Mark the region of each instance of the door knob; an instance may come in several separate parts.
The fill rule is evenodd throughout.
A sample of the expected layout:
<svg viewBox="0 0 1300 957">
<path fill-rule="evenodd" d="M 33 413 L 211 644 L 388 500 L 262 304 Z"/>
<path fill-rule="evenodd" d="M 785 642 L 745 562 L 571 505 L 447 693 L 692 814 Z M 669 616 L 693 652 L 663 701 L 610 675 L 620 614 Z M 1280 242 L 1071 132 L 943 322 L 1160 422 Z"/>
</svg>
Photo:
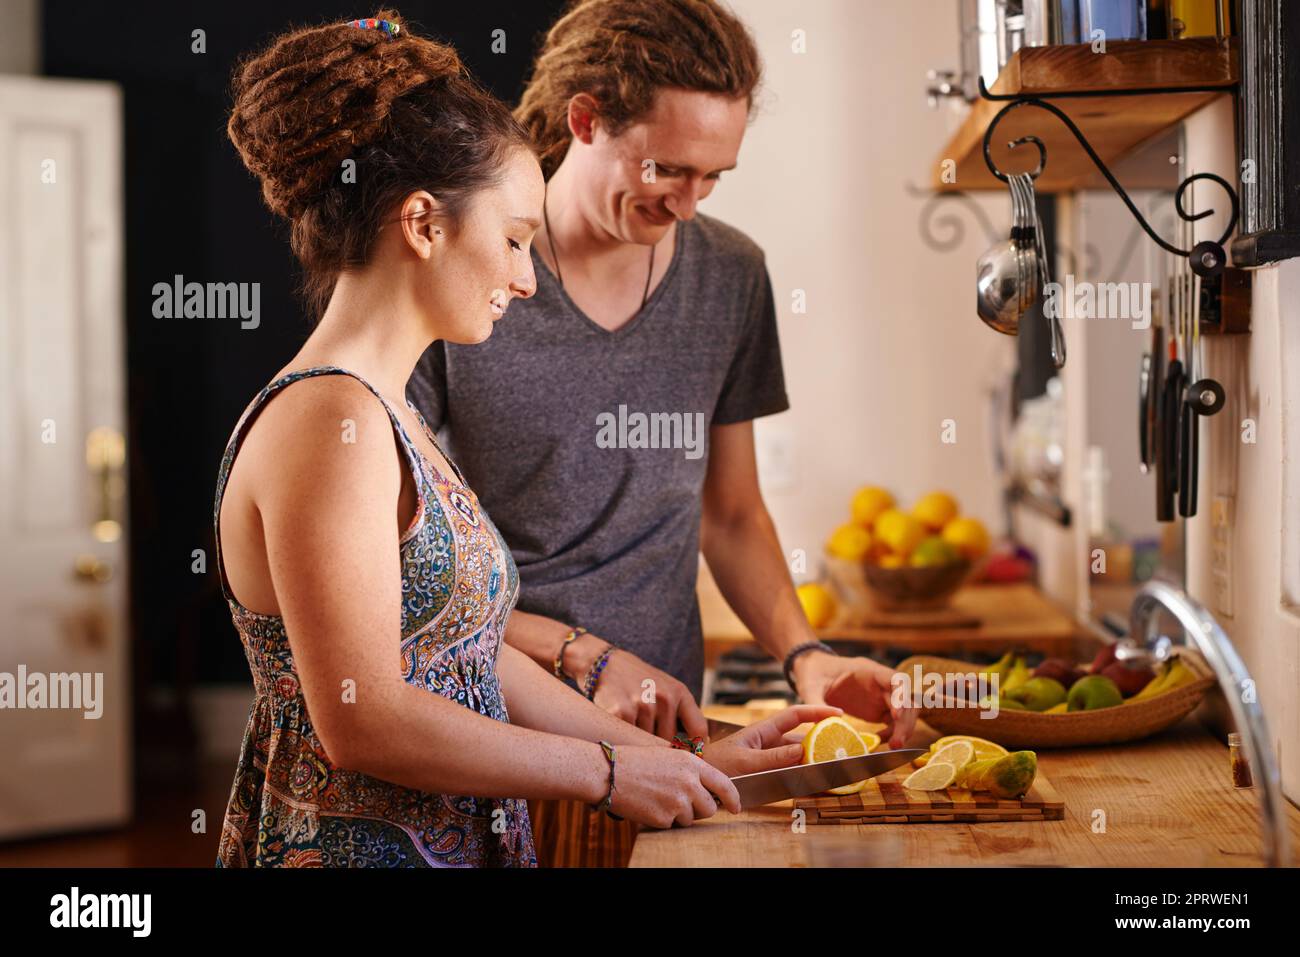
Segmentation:
<svg viewBox="0 0 1300 957">
<path fill-rule="evenodd" d="M 82 554 L 77 557 L 74 566 L 74 578 L 79 581 L 89 583 L 102 584 L 111 580 L 113 573 L 113 568 L 110 562 L 89 554 Z"/>
</svg>

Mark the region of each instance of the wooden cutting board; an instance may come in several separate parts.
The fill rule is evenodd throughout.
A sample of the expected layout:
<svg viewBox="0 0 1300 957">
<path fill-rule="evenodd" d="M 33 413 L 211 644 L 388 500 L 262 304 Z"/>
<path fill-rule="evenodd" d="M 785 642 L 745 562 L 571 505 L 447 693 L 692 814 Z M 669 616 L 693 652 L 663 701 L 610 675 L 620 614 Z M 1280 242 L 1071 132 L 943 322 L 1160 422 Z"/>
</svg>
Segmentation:
<svg viewBox="0 0 1300 957">
<path fill-rule="evenodd" d="M 779 803 L 781 807 L 805 810 L 807 823 L 910 823 L 1061 820 L 1065 815 L 1064 802 L 1040 769 L 1029 792 L 1018 800 L 1004 800 L 993 797 L 989 792 L 972 792 L 958 787 L 936 792 L 909 791 L 900 785 L 915 768 L 909 764 L 868 781 L 862 791 L 853 795 L 800 798 Z M 708 706 L 703 709 L 706 716 L 745 725 L 767 717 L 786 706 L 785 701 L 752 701 L 742 706 Z M 883 727 L 847 715 L 847 720 L 860 730 L 878 733 Z M 936 735 L 932 730 L 925 740 L 913 742 L 913 746 L 924 747 Z M 812 724 L 798 726 L 796 733 L 808 731 Z M 888 744 L 882 744 L 875 750 L 885 750 Z"/>
<path fill-rule="evenodd" d="M 871 779 L 859 793 L 850 795 L 799 798 L 794 801 L 794 808 L 804 810 L 808 824 L 920 823 L 1061 820 L 1065 815 L 1064 801 L 1040 771 L 1028 792 L 1022 798 L 1010 800 L 998 799 L 988 792 L 974 792 L 959 788 L 950 788 L 943 791 L 926 792 L 903 789 L 901 782 L 913 768 L 909 766 Z"/>
</svg>

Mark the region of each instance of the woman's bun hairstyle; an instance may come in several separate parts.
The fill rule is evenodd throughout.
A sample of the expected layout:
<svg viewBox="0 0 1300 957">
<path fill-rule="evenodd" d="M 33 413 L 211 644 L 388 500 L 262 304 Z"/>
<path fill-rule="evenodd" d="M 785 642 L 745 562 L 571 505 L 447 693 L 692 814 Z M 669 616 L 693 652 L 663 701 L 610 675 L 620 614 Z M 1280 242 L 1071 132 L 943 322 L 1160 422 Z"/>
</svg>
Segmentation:
<svg viewBox="0 0 1300 957">
<path fill-rule="evenodd" d="M 260 180 L 266 206 L 291 223 L 291 246 L 304 268 L 304 292 L 316 319 L 322 313 L 341 269 L 366 264 L 377 229 L 400 201 L 415 190 L 426 189 L 444 205 L 452 226 L 474 192 L 498 182 L 505 158 L 513 147 L 529 147 L 528 137 L 506 107 L 474 82 L 453 47 L 415 35 L 395 11 L 385 8 L 374 17 L 401 26 L 396 35 L 342 21 L 288 31 L 235 67 L 227 132 L 247 168 Z M 345 161 L 354 161 L 354 177 L 345 177 Z"/>
</svg>

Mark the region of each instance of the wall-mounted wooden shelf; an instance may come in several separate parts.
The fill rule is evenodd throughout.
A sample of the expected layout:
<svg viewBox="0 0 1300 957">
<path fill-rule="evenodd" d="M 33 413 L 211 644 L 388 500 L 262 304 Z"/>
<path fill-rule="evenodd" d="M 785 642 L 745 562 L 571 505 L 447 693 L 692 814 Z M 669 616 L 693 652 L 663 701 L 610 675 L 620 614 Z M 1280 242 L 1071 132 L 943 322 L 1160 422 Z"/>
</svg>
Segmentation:
<svg viewBox="0 0 1300 957">
<path fill-rule="evenodd" d="M 1089 44 L 1021 48 L 1002 70 L 990 93 L 1032 96 L 1096 91 L 1103 95 L 1050 100 L 1078 125 L 1104 162 L 1110 166 L 1137 147 L 1164 132 L 1213 99 L 1229 92 L 1239 78 L 1237 46 L 1208 37 L 1185 40 L 1115 41 L 1108 44 L 1106 54 L 1094 53 Z M 1048 164 L 1036 184 L 1037 192 L 1061 192 L 1105 184 L 1088 157 L 1065 126 L 1042 111 L 1022 108 L 1009 113 L 999 124 L 991 150 L 994 161 L 1004 172 L 1032 171 L 1037 161 L 1037 152 L 1031 145 L 1008 151 L 1006 142 L 1031 133 L 1039 137 L 1047 148 Z M 933 184 L 939 191 L 1006 189 L 988 170 L 982 152 L 983 135 L 994 116 L 1007 102 L 982 100 L 973 103 L 964 121 L 935 162 Z M 1182 88 L 1222 87 L 1222 92 L 1154 92 L 1149 95 L 1104 96 L 1105 89 L 1173 89 Z M 956 160 L 956 183 L 943 183 L 943 159 Z M 1159 182 L 1125 182 L 1128 188 L 1167 187 L 1167 178 Z"/>
</svg>

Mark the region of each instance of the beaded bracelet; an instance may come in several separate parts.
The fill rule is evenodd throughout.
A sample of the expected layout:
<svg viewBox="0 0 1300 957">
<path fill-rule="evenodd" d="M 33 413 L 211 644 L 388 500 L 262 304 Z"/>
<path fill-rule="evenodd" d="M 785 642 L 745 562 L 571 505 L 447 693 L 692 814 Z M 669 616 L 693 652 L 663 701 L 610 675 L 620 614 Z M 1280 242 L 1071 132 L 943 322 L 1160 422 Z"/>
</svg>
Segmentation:
<svg viewBox="0 0 1300 957">
<path fill-rule="evenodd" d="M 674 736 L 670 743 L 673 748 L 690 751 L 697 756 L 702 757 L 705 743 L 704 737 L 688 737 L 685 732 L 677 732 Z"/>
<path fill-rule="evenodd" d="M 832 655 L 836 655 L 835 650 L 824 642 L 815 641 L 807 641 L 797 645 L 788 652 L 783 663 L 783 674 L 788 684 L 797 694 L 798 690 L 793 679 L 793 665 L 796 658 L 806 653 L 814 651 L 822 651 Z"/>
<path fill-rule="evenodd" d="M 610 813 L 615 787 L 616 749 L 609 741 L 601 740 L 599 744 L 609 765 L 609 785 L 607 794 L 601 803 L 593 806 L 595 810 Z"/>
<path fill-rule="evenodd" d="M 563 640 L 559 650 L 554 660 L 553 671 L 556 677 L 562 679 L 566 676 L 563 667 L 563 657 L 568 645 L 581 635 L 587 633 L 587 628 L 579 627 L 569 631 Z"/>
<path fill-rule="evenodd" d="M 594 695 L 600 677 L 607 664 L 614 649 L 612 645 L 604 650 L 595 660 L 584 682 L 583 694 L 590 700 L 594 699 Z"/>
</svg>

